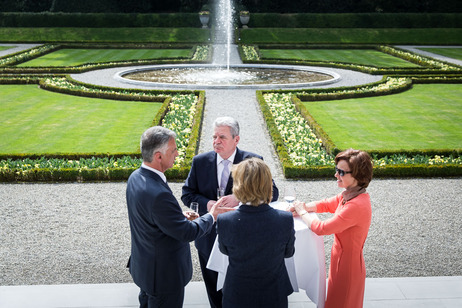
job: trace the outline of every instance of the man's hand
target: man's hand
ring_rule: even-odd
[[[210,211],[213,206],[217,201],[215,200],[209,200],[207,204],[207,211]]]
[[[199,216],[196,212],[192,211],[184,211],[183,214],[187,219],[191,221],[199,217]]]
[[[222,197],[219,201],[215,202],[211,209],[210,208],[209,212],[214,218],[216,222],[217,219],[217,216],[222,213],[235,210],[233,207],[226,207],[222,205],[222,201],[223,199]]]
[[[235,207],[239,205],[239,201],[236,199],[234,195],[227,195],[223,197],[218,201],[220,207],[226,207],[230,208]]]

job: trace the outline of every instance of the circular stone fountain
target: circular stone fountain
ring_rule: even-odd
[[[225,67],[209,64],[186,64],[182,65],[163,65],[139,67],[121,71],[113,77],[117,80],[126,83],[145,86],[195,89],[240,88],[263,89],[292,88],[296,88],[334,83],[341,79],[340,75],[331,71],[310,67],[302,66],[272,65],[262,65],[254,64],[246,65],[242,64]]]

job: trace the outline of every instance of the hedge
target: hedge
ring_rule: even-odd
[[[0,27],[85,27],[96,28],[147,27],[158,27],[162,28],[169,27],[202,27],[197,13],[168,13],[152,14],[134,13],[130,14],[118,13],[53,13],[46,12],[38,13],[23,13],[9,12],[7,13],[0,13]]]

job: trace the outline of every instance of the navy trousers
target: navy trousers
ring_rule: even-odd
[[[165,293],[161,294],[151,295],[142,290],[140,290],[139,296],[140,308],[182,308],[184,299],[184,288],[180,288],[177,292],[171,293]]]
[[[222,308],[222,300],[223,296],[221,290],[218,291],[216,290],[218,277],[218,273],[214,271],[207,269],[206,266],[209,258],[205,258],[198,252],[202,274],[206,288],[207,293],[209,301],[211,308]]]

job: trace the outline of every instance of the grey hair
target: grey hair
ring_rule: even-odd
[[[225,126],[230,128],[230,131],[233,138],[237,136],[239,136],[239,124],[234,118],[230,117],[219,117],[214,121],[213,126],[214,128],[218,127],[222,127]]]
[[[157,152],[164,154],[168,147],[169,140],[176,137],[176,133],[166,128],[159,126],[155,126],[149,128],[142,134],[140,142],[140,146],[142,157],[144,162],[152,162],[153,154]]]

